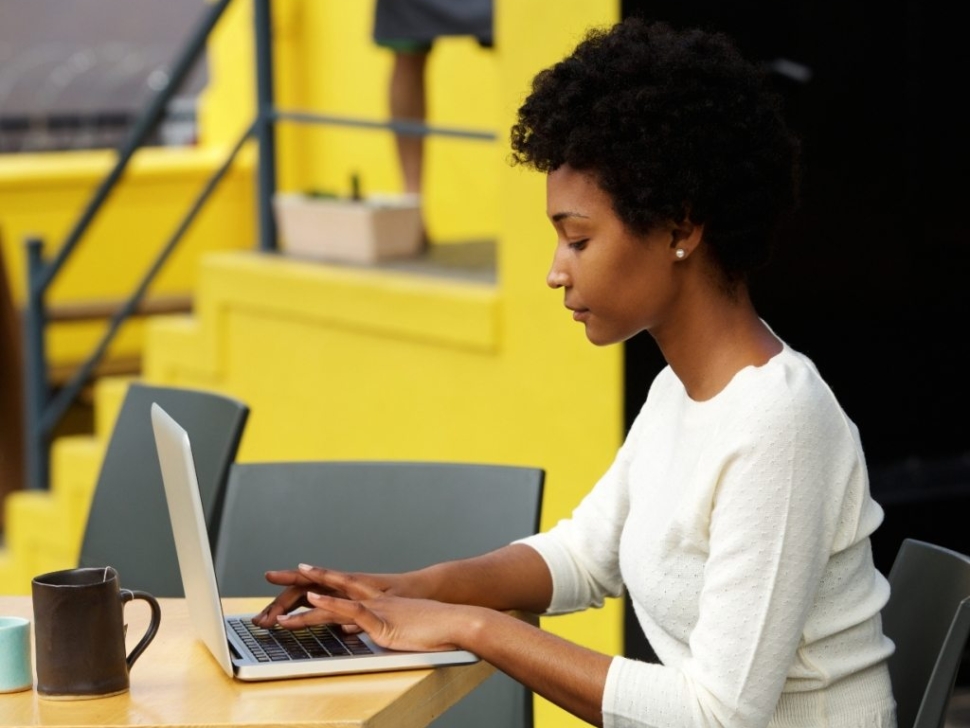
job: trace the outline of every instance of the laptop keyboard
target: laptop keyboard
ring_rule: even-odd
[[[277,627],[266,629],[256,626],[247,618],[228,618],[228,623],[259,662],[272,662],[372,654],[372,650],[355,634],[344,634],[339,627],[333,628],[329,625],[320,625],[292,630]]]

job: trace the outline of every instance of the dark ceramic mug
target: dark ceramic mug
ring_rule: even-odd
[[[156,635],[161,616],[159,604],[150,593],[120,589],[118,572],[112,567],[67,569],[38,576],[31,581],[34,619],[36,687],[40,696],[52,699],[80,699],[105,697],[129,690],[129,670]],[[131,600],[145,600],[151,608],[151,621],[147,630],[130,654],[126,655],[124,607]]]

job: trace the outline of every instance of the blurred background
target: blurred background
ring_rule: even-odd
[[[0,5],[0,153],[117,147],[151,96],[166,80],[174,49],[182,43],[203,10],[203,0],[169,0],[162,2],[115,0],[1,0]],[[168,113],[150,143],[170,145],[193,144],[196,137],[196,100],[208,77],[204,59],[196,68],[168,109]]]

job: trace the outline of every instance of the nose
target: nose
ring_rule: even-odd
[[[569,277],[567,272],[564,267],[559,254],[558,246],[556,252],[553,257],[552,264],[548,272],[546,281],[548,286],[553,289],[569,286]]]

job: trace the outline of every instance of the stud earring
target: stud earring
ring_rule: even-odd
[[[681,260],[685,258],[686,254],[686,250],[682,248],[678,248],[675,250],[675,254],[676,258],[681,259]]]

